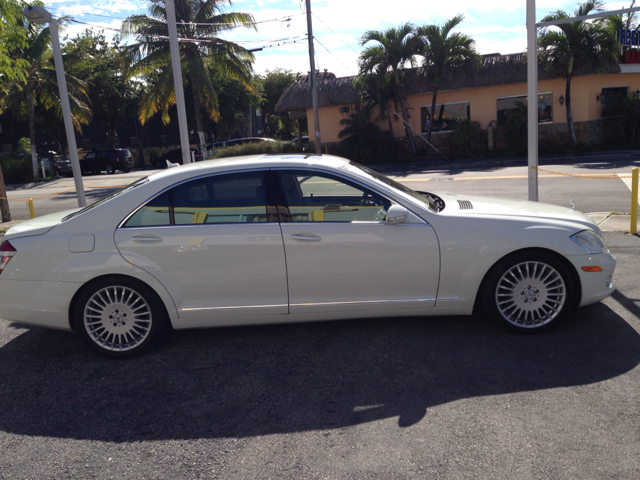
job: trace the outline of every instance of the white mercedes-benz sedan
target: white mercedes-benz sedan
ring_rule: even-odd
[[[472,314],[475,306],[510,329],[529,333],[546,329],[579,307],[596,302],[612,294],[615,259],[609,252],[598,228],[586,215],[570,209],[541,203],[444,193],[416,192],[365,167],[334,156],[247,156],[187,165],[153,174],[85,208],[39,217],[10,228],[0,244],[0,319],[78,332],[95,351],[113,357],[129,357],[150,349],[171,326],[175,329],[354,318]]]

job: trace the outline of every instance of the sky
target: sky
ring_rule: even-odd
[[[496,0],[481,3],[476,0],[437,1],[391,0],[311,0],[311,4],[317,68],[334,73],[338,77],[354,75],[358,72],[358,55],[363,50],[359,40],[367,30],[383,30],[409,22],[415,25],[442,24],[456,14],[463,14],[465,19],[458,29],[476,40],[476,47],[480,54],[498,53],[505,54],[526,51],[526,1]],[[223,38],[240,43],[248,49],[265,47],[255,53],[254,71],[259,74],[279,68],[302,73],[310,71],[308,44],[305,37],[307,30],[304,0],[237,0],[223,10],[250,13],[259,23],[257,31],[242,27],[226,34]],[[123,19],[131,15],[147,13],[147,3],[142,0],[45,0],[45,7],[56,16],[67,15],[84,24],[71,24],[64,33],[72,38],[87,28],[103,30],[108,39],[116,35]],[[557,10],[573,13],[577,7],[577,3],[560,0],[537,0],[536,5],[536,21]],[[630,2],[605,2],[605,10],[614,10],[628,7]]]

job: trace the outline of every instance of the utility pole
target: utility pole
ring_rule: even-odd
[[[312,93],[312,101],[314,121],[315,141],[316,154],[321,155],[321,143],[318,106],[318,96],[317,77],[315,65],[314,49],[312,25],[310,0],[306,0],[308,35],[310,66],[310,76],[309,76]]]
[[[528,41],[527,54],[527,75],[528,83],[527,88],[528,100],[527,104],[528,154],[528,201],[538,201],[538,108],[537,104],[538,80],[537,39],[536,13],[535,10],[535,0],[527,0],[527,37]]]
[[[165,0],[167,19],[170,41],[170,48],[176,100],[181,147],[182,152],[183,164],[191,163],[191,157],[189,145],[188,129],[181,68],[179,46],[178,44],[175,7],[174,0]]]

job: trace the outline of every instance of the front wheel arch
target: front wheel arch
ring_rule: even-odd
[[[513,251],[496,260],[492,266],[485,274],[478,289],[475,299],[473,313],[477,315],[483,312],[484,305],[483,299],[485,292],[488,287],[488,280],[495,271],[502,263],[510,258],[526,254],[535,255],[541,253],[552,256],[564,266],[568,270],[575,289],[572,308],[577,308],[580,303],[582,296],[582,287],[580,278],[574,265],[564,256],[553,250],[542,248],[526,248]]]

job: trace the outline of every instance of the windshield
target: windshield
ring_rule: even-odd
[[[406,186],[369,168],[352,161],[345,167],[354,167],[364,173],[378,181],[383,183],[411,197],[419,203],[428,207],[432,211],[436,212],[439,210],[431,198],[413,190]]]
[[[133,189],[142,184],[148,182],[148,177],[144,177],[127,186],[122,188],[90,205],[85,207],[84,208],[64,217],[61,221],[63,222],[94,208],[108,201],[113,198]]]

